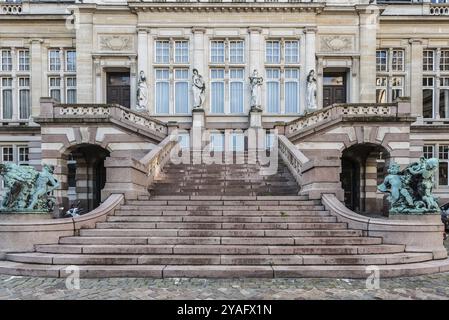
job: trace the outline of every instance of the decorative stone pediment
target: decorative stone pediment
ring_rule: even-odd
[[[109,51],[128,51],[133,49],[133,37],[130,35],[102,35],[100,36],[99,37],[99,42],[100,50]]]
[[[346,52],[354,50],[354,37],[350,35],[327,35],[323,36],[320,36],[320,52]]]

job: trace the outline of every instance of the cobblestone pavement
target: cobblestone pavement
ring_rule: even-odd
[[[80,279],[80,289],[67,289],[65,279],[40,278],[34,277],[0,276],[0,299],[150,299],[239,299],[243,300],[250,299],[449,299],[449,273],[413,277],[389,279],[380,279],[379,289],[367,289],[365,280],[333,279],[243,279],[239,280],[221,279],[153,279],[120,278],[102,279]],[[447,248],[449,244],[449,240],[445,242]]]

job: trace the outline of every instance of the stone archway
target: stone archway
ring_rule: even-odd
[[[355,144],[343,150],[341,157],[341,170],[340,179],[342,187],[344,191],[344,203],[350,209],[361,214],[387,214],[384,206],[383,195],[377,191],[377,185],[383,180],[391,156],[389,151],[381,145],[370,143],[363,143],[361,144]]]
[[[68,148],[65,152],[66,158],[69,159],[67,165],[67,186],[69,191],[71,189],[75,192],[68,193],[68,197],[69,203],[80,200],[81,207],[89,211],[94,209],[101,203],[101,190],[104,188],[106,180],[106,171],[104,165],[105,159],[110,156],[110,152],[98,145],[88,144],[80,144]]]

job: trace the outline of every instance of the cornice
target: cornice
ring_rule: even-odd
[[[325,5],[321,3],[251,3],[197,3],[151,3],[133,2],[129,1],[128,4],[131,11],[136,13],[141,12],[180,12],[184,13],[189,12],[201,12],[205,13],[218,12],[241,12],[245,13],[250,12],[269,12],[273,13],[280,12],[308,12],[317,14],[322,12]]]

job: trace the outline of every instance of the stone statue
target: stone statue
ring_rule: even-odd
[[[139,75],[137,93],[137,104],[136,109],[139,111],[143,111],[147,109],[148,99],[148,87],[146,81],[146,77],[144,71],[142,70]]]
[[[251,91],[251,100],[250,102],[251,110],[261,110],[261,87],[263,82],[263,78],[259,76],[258,72],[255,68],[249,79]]]
[[[206,86],[202,76],[199,73],[197,69],[193,69],[192,84],[193,95],[194,103],[193,107],[194,109],[201,108],[204,102],[205,98],[205,92]]]
[[[398,164],[392,163],[387,171],[389,173],[382,184],[378,186],[378,190],[389,194],[388,199],[390,206],[390,213],[395,214],[414,214],[439,213],[440,209],[435,197],[432,195],[432,191],[434,183],[434,176],[438,168],[439,159],[433,158],[429,159],[421,158],[419,162],[414,163],[410,165],[405,169],[401,171]]]
[[[44,165],[41,172],[37,171],[33,166],[20,166],[13,163],[0,164],[0,174],[3,178],[6,189],[6,194],[0,205],[0,212],[48,212],[54,209],[55,199],[52,195],[53,190],[57,189],[60,185],[59,181],[53,177],[54,166]]]
[[[307,82],[307,90],[306,94],[307,98],[307,110],[314,110],[317,108],[316,97],[317,86],[316,81],[315,72],[312,68],[309,73],[306,80]]]

